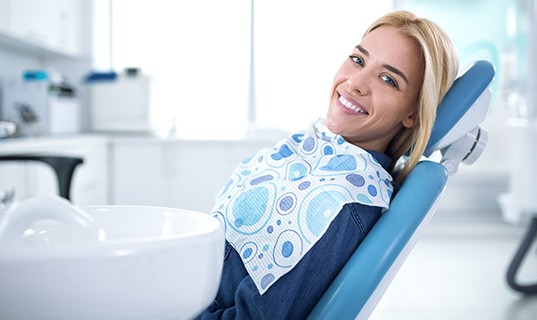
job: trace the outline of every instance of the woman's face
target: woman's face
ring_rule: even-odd
[[[417,111],[418,94],[421,87],[423,63],[417,47],[410,39],[402,35],[395,27],[383,26],[374,30],[364,37],[359,45],[355,47],[349,58],[342,64],[335,77],[332,88],[329,108],[327,113],[326,122],[329,130],[344,137],[347,141],[365,149],[384,152],[390,142],[401,129],[412,127],[415,123]]]

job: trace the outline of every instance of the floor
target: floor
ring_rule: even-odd
[[[428,320],[476,320],[480,319],[493,320],[537,320],[537,296],[524,297],[510,289],[505,280],[505,273],[510,261],[526,230],[525,226],[514,226],[504,223],[499,212],[470,213],[438,211],[420,240],[402,267],[371,316],[371,320],[397,319]],[[535,243],[524,263],[518,280],[527,284],[537,282],[537,247]]]

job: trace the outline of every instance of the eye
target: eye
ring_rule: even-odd
[[[388,85],[393,87],[396,88],[398,87],[397,82],[391,77],[387,75],[381,75],[380,78],[383,81],[388,84]]]
[[[362,58],[358,56],[352,56],[352,55],[348,57],[355,63],[361,66],[365,65],[364,64],[364,62]]]

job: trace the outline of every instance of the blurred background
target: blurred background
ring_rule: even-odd
[[[75,171],[70,191],[73,202],[80,205],[103,204],[135,204],[168,206],[207,211],[236,164],[251,152],[271,144],[290,132],[299,130],[325,114],[330,88],[335,72],[361,38],[368,24],[392,9],[405,9],[437,22],[454,41],[460,56],[461,72],[475,60],[488,59],[496,68],[491,109],[483,126],[490,134],[489,143],[482,157],[472,167],[462,167],[449,182],[436,217],[372,317],[384,319],[535,319],[537,304],[534,298],[525,298],[507,288],[502,275],[528,223],[537,210],[535,182],[537,93],[537,0],[384,0],[368,1],[344,0],[270,0],[199,0],[193,1],[131,0],[0,0],[0,156],[31,154],[73,156],[85,161]],[[47,164],[22,161],[0,161],[0,213],[16,201],[38,194],[56,194],[60,185]],[[536,250],[532,250],[525,263],[523,277],[537,279]]]

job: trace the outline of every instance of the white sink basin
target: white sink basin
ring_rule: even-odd
[[[138,206],[111,206],[72,208],[63,198],[32,198],[20,203],[0,218],[0,319],[189,319],[201,312],[215,297],[220,280],[223,260],[224,242],[223,230],[217,219],[205,214],[176,209]]]

